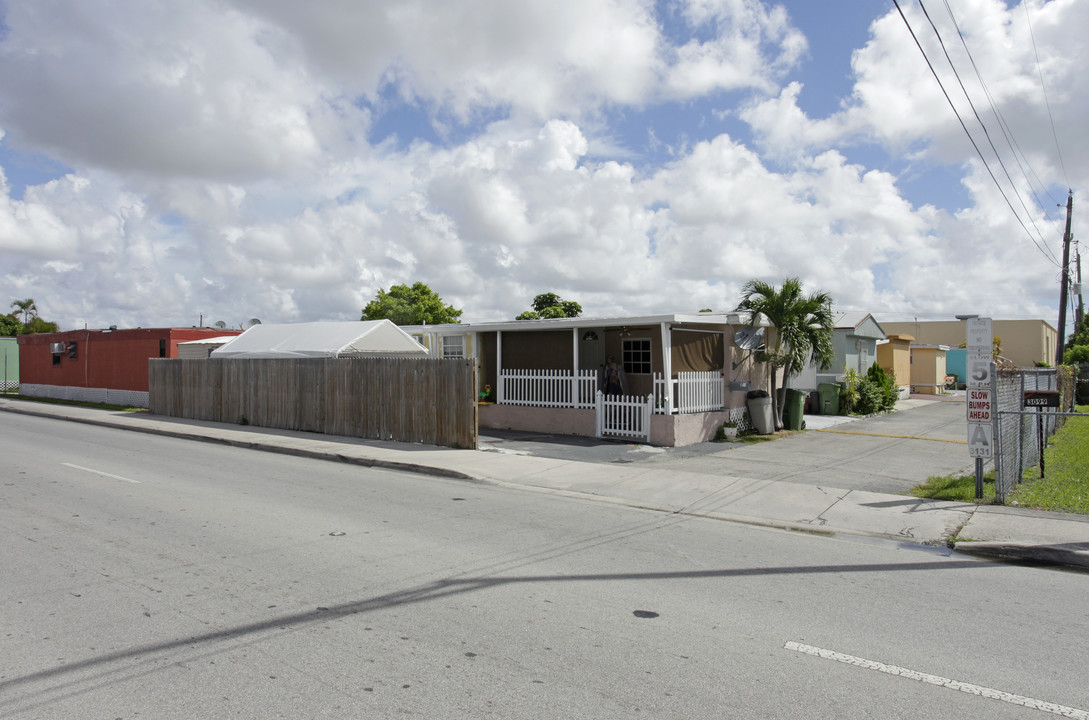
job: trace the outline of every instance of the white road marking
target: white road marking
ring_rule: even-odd
[[[141,481],[132,479],[98,470],[92,469],[69,463],[61,463],[63,466],[88,472],[102,476],[134,484],[142,484]]]
[[[784,648],[818,657],[906,678],[1020,706],[1070,718],[1081,720],[1089,720],[1089,712],[1075,708],[1060,705],[972,684],[954,680],[844,654],[829,650],[787,641]]]

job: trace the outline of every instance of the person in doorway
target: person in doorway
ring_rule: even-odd
[[[624,382],[623,371],[618,365],[613,355],[609,355],[606,360],[604,371],[604,382],[603,393],[607,396],[618,396],[624,394]]]

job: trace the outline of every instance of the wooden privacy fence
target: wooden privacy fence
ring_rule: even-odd
[[[470,359],[335,358],[296,358],[288,359],[149,359],[149,411],[160,415],[372,439],[402,441],[463,448],[477,448],[476,364]]]

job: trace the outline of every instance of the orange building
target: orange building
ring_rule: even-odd
[[[160,328],[156,329],[96,330],[78,330],[56,333],[21,335],[17,337],[19,348],[20,394],[33,396],[147,407],[148,384],[148,359],[153,358],[177,358],[178,343],[241,333],[213,328]]]

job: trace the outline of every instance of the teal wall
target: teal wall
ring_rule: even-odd
[[[947,375],[957,375],[958,386],[963,385],[966,381],[966,360],[967,350],[962,348],[950,348],[946,353],[946,371]]]
[[[14,389],[19,383],[19,357],[17,341],[15,337],[0,337],[0,390]]]

